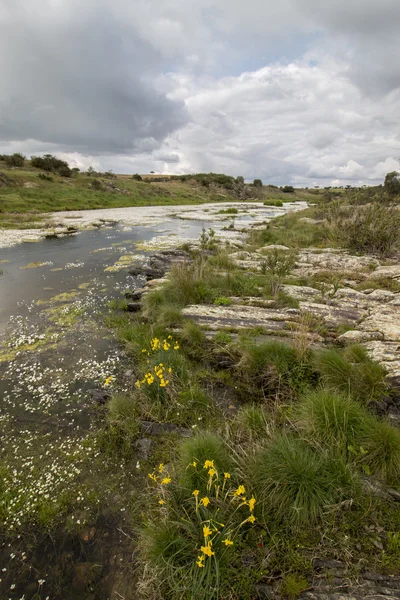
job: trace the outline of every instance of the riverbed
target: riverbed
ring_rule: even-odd
[[[85,476],[100,477],[102,473],[83,469],[83,463],[95,465],[99,455],[88,440],[93,426],[93,408],[90,398],[91,390],[104,388],[105,382],[112,381],[108,388],[122,390],[117,379],[122,370],[128,369],[121,349],[106,327],[109,302],[142,285],[144,281],[129,274],[129,265],[145,260],[147,256],[161,249],[175,248],[185,243],[196,244],[203,229],[214,228],[217,238],[239,247],[246,229],[259,226],[288,211],[304,209],[304,203],[287,204],[282,208],[265,207],[261,204],[217,204],[192,207],[153,207],[58,213],[50,217],[58,227],[52,231],[20,232],[16,235],[0,231],[0,435],[3,467],[14,474],[7,481],[14,504],[7,506],[6,526],[12,535],[21,526],[28,510],[36,507],[42,494],[56,495],[66,480],[75,485],[79,506],[70,519],[83,524],[91,499],[85,488]],[[61,596],[54,595],[53,587],[45,588],[48,577],[45,553],[42,557],[43,571],[38,573],[37,555],[35,570],[20,570],[15,589],[0,588],[1,597],[19,598],[25,597],[76,598],[76,591],[64,588]],[[23,557],[28,551],[20,535],[10,548],[10,541],[3,545],[0,568],[12,571],[14,556]],[[65,234],[66,224],[75,231]],[[226,213],[232,207],[239,212]],[[33,561],[36,549],[30,549]]]

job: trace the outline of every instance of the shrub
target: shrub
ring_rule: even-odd
[[[315,366],[320,375],[323,382],[329,388],[345,394],[349,394],[364,403],[367,403],[380,398],[386,394],[385,373],[385,369],[380,365],[369,358],[364,348],[360,346],[353,346],[342,352],[336,349],[326,350],[315,355]]]
[[[280,200],[269,200],[271,201],[266,201],[264,202],[264,206],[268,206],[281,207],[283,206],[283,202]]]
[[[254,187],[260,187],[260,189],[263,185],[262,180],[260,179],[254,179],[253,184]]]
[[[53,181],[53,177],[44,173],[40,173],[36,176],[40,179],[44,181]]]
[[[63,176],[71,176],[72,173],[67,162],[56,157],[50,154],[46,154],[42,157],[31,156],[31,165],[36,168],[51,172],[56,172]]]
[[[0,155],[0,159],[4,161],[7,166],[12,167],[22,167],[24,166],[26,157],[20,153],[15,153],[10,155],[3,154],[5,155]]]
[[[387,173],[384,183],[384,188],[387,193],[391,196],[396,196],[400,195],[400,174],[396,171]]]
[[[138,181],[143,181],[142,177],[137,173],[136,173],[132,175],[132,179]]]
[[[103,189],[103,185],[101,181],[102,180],[97,179],[93,179],[92,184],[91,182],[91,187],[96,190],[100,190],[99,191]]]
[[[400,213],[396,207],[376,204],[365,206],[353,206],[339,212],[334,220],[334,231],[337,239],[352,251],[363,253],[375,253],[381,256],[389,256],[400,246]]]
[[[294,193],[295,191],[294,187],[286,185],[286,186],[283,187],[282,190],[283,193]]]

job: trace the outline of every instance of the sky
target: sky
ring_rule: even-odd
[[[161,173],[220,172],[279,185],[311,186],[380,184],[387,172],[399,169],[400,143],[400,71],[399,0],[34,0],[0,0],[0,153],[22,152],[28,156],[50,152],[66,160],[73,166],[125,173]]]

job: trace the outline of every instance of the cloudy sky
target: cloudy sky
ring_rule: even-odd
[[[69,0],[0,0],[0,153],[20,151],[28,155],[49,152],[65,157],[73,166],[111,169],[117,172],[223,172],[249,179],[261,177],[265,183],[302,185],[379,184],[387,172],[398,168],[400,149],[400,71],[399,0]]]

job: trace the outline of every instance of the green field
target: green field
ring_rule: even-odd
[[[199,204],[209,202],[239,201],[237,197],[221,186],[215,185],[206,187],[191,179],[185,182],[171,180],[166,182],[151,182],[137,181],[128,176],[118,176],[112,180],[102,177],[90,177],[85,174],[76,174],[70,178],[62,177],[56,174],[51,174],[51,181],[43,180],[38,176],[43,173],[37,169],[8,169],[0,167],[0,228],[25,228],[42,224],[46,221],[45,213],[56,211],[143,206]],[[298,190],[292,194],[285,194],[277,188],[265,186],[260,190],[255,191],[253,200],[262,201],[280,201],[309,200],[314,197],[306,190]],[[101,189],[94,189],[93,181],[99,182]]]

